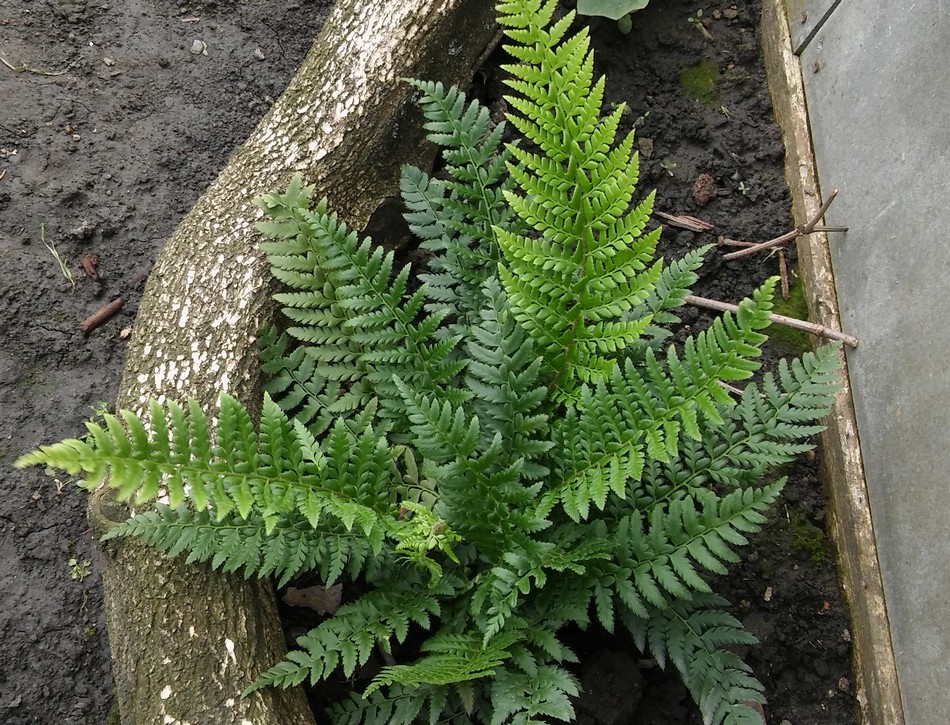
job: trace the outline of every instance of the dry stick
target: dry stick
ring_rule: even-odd
[[[656,215],[666,220],[670,225],[686,229],[695,232],[704,232],[712,229],[713,225],[695,217],[687,215],[674,215],[657,211]]]
[[[787,269],[786,257],[782,248],[778,250],[779,271],[781,283],[781,292],[783,300],[788,300],[790,295],[790,287]]]
[[[720,246],[727,246],[745,248],[757,247],[760,243],[747,241],[735,240],[724,236],[720,236],[715,243]],[[817,225],[810,230],[813,232],[847,232],[850,228],[842,226],[831,226]]]
[[[853,348],[858,347],[859,342],[857,338],[842,332],[836,331],[822,325],[781,315],[770,314],[769,318],[772,323],[794,328],[822,337],[841,341]],[[734,313],[738,311],[737,305],[686,294],[683,299],[687,303],[697,306],[722,311],[726,311]]]
[[[87,334],[109,319],[120,310],[123,304],[123,300],[121,296],[102,307],[90,316],[80,324],[80,328],[84,334]]]
[[[800,226],[789,232],[769,241],[735,252],[724,255],[722,259],[731,260],[741,258],[766,249],[772,248],[793,240],[800,236],[809,234],[816,230],[818,223],[824,215],[837,195],[838,190],[834,189],[813,218],[807,224]],[[846,230],[848,229],[839,227],[835,230]],[[824,230],[831,230],[825,226]]]

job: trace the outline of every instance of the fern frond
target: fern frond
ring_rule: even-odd
[[[649,316],[650,322],[644,330],[643,337],[628,348],[625,352],[626,356],[641,361],[647,347],[651,347],[656,351],[672,334],[667,327],[681,323],[681,318],[672,311],[683,305],[685,296],[690,293],[693,285],[698,279],[697,271],[703,263],[706,254],[714,245],[707,245],[689,251],[681,258],[668,263],[663,269],[657,284],[644,304],[629,311],[624,319],[638,320]]]
[[[556,470],[555,484],[546,491],[538,506],[542,515],[559,503],[575,522],[588,518],[591,505],[602,511],[610,494],[623,498],[638,485],[646,461],[665,462],[676,456],[683,439],[701,439],[700,423],[704,420],[715,426],[723,424],[723,411],[735,406],[719,381],[746,378],[758,367],[754,360],[766,338],[757,331],[767,326],[774,280],[757,290],[752,299],[743,300],[735,317],[727,314],[715,321],[712,328],[686,341],[683,358],[670,346],[664,361],[658,360],[651,348],[647,348],[643,369],[630,359],[614,370],[608,381],[580,388],[577,405],[567,411],[555,430],[555,447],[565,453]]]
[[[413,686],[424,685],[449,685],[493,676],[498,668],[511,657],[509,648],[523,636],[520,632],[510,631],[498,635],[489,643],[483,644],[480,634],[456,635],[449,638],[437,634],[426,643],[425,650],[435,653],[425,655],[412,664],[386,666],[374,679],[363,695],[369,695],[379,689],[396,683]]]
[[[632,154],[633,133],[614,145],[622,108],[600,119],[604,82],[593,80],[593,63],[586,29],[561,43],[572,14],[546,31],[543,26],[553,9],[531,2],[504,4],[506,33],[520,44],[505,47],[522,63],[504,67],[513,77],[506,83],[519,95],[505,96],[516,113],[508,114],[511,123],[542,151],[538,154],[510,146],[515,161],[508,167],[521,192],[505,192],[507,202],[523,222],[535,230],[533,235],[497,228],[495,232],[506,258],[499,273],[519,321],[534,339],[555,377],[555,389],[570,399],[577,383],[603,381],[612,371],[618,354],[638,341],[651,321],[649,314],[631,320],[626,313],[643,305],[652,294],[661,276],[662,263],[653,259],[660,230],[643,233],[652,209],[653,195],[629,211],[639,172],[637,155]]]
[[[489,276],[494,275],[500,252],[493,230],[495,226],[521,226],[504,200],[503,191],[512,186],[505,167],[511,153],[500,144],[505,131],[504,122],[493,126],[487,109],[474,100],[469,102],[457,88],[445,88],[441,83],[407,80],[421,92],[420,105],[425,116],[429,140],[443,147],[444,179],[434,179],[415,168],[404,168],[400,184],[407,211],[405,217],[412,231],[420,238],[422,247],[434,253],[429,263],[431,272],[419,275],[430,301],[426,310],[445,313],[451,319],[444,332],[465,332],[477,322],[481,308],[481,288]]]
[[[678,457],[663,464],[649,461],[644,470],[641,487],[632,495],[629,505],[644,511],[675,498],[691,496],[711,483],[730,488],[752,486],[760,480],[770,468],[793,461],[796,456],[814,447],[807,439],[820,431],[822,426],[813,424],[830,410],[840,377],[836,346],[826,346],[792,363],[782,362],[779,369],[788,371],[777,380],[770,374],[765,376],[761,386],[748,385],[739,403],[719,407],[723,421],[721,425],[705,429],[701,440],[684,439]],[[623,516],[620,505],[614,515]]]
[[[550,718],[568,723],[574,719],[575,713],[571,699],[580,693],[580,687],[576,678],[563,668],[555,665],[541,665],[532,675],[507,668],[499,668],[491,687],[491,699],[493,710],[492,725],[501,725],[509,721],[510,717],[517,716],[513,722],[542,725],[550,722]]]
[[[563,526],[546,533],[550,539],[546,541],[527,540],[518,547],[504,553],[499,563],[486,572],[471,594],[469,611],[481,631],[486,644],[507,626],[519,607],[533,591],[545,589],[550,571],[568,578],[570,574],[581,576],[586,574],[588,563],[609,558],[609,543],[592,535],[589,530]]]
[[[188,414],[171,402],[167,413],[156,403],[151,403],[150,435],[141,420],[127,411],[122,412],[125,428],[114,415],[105,415],[106,429],[90,421],[88,441],[70,440],[43,448],[17,462],[19,466],[43,464],[75,474],[84,473],[88,488],[103,484],[117,490],[118,499],[144,503],[165,492],[170,508],[178,508],[187,500],[197,511],[210,510],[219,522],[233,512],[247,521],[253,513],[261,517],[269,534],[280,515],[298,511],[314,529],[325,516],[340,523],[348,531],[356,528],[376,547],[394,526],[389,495],[392,460],[387,444],[369,432],[355,439],[338,423],[321,447],[301,423],[292,424],[272,401],[266,396],[258,435],[249,414],[232,397],[222,394],[215,437],[211,439],[207,418],[195,401],[190,401]]]
[[[761,716],[746,703],[753,702],[764,703],[763,688],[746,664],[726,646],[756,644],[756,639],[742,629],[740,623],[720,608],[727,602],[715,595],[696,595],[692,603],[678,602],[666,608],[652,609],[645,620],[625,614],[624,622],[641,649],[648,648],[662,667],[670,660],[680,673],[695,702],[699,705],[705,725],[751,725],[761,722]]]
[[[291,349],[287,333],[278,334],[275,328],[269,326],[264,328],[259,339],[262,371],[268,376],[264,389],[286,414],[305,424],[316,437],[325,433],[337,416],[345,421],[354,434],[376,423],[377,401],[371,388],[366,381],[349,382],[329,379],[323,374],[316,360],[304,346]]]
[[[781,480],[761,488],[738,489],[721,498],[712,492],[702,489],[693,492],[693,496],[673,499],[667,504],[658,503],[650,509],[648,518],[637,512],[619,521],[608,535],[615,546],[610,566],[600,566],[603,571],[611,573],[618,584],[618,592],[625,606],[639,616],[644,616],[646,606],[665,607],[671,599],[688,600],[697,593],[710,593],[710,587],[694,565],[715,573],[725,573],[724,563],[737,561],[734,549],[747,543],[746,535],[758,531],[765,521],[764,511],[775,502],[785,481]]]
[[[378,589],[368,592],[355,601],[340,607],[334,615],[296,641],[301,650],[290,651],[285,660],[268,669],[246,692],[251,692],[270,685],[289,687],[308,680],[312,685],[341,668],[345,677],[350,677],[358,667],[364,665],[377,644],[387,652],[391,651],[391,641],[404,642],[412,624],[429,630],[432,616],[438,616],[441,610],[440,600],[454,596],[461,584],[450,576],[443,577],[431,587],[427,587],[413,571],[404,571],[398,579],[387,579],[377,582]]]
[[[195,511],[184,505],[174,509],[159,503],[155,510],[139,514],[109,530],[102,540],[133,535],[172,557],[188,552],[186,563],[210,563],[211,567],[226,572],[241,572],[245,578],[274,576],[279,587],[302,573],[315,570],[328,585],[334,583],[344,572],[353,580],[361,575],[372,576],[385,562],[384,549],[354,532],[311,529],[301,515],[285,515],[268,529],[262,518],[253,516],[245,520],[232,513],[220,521],[208,511]]]
[[[487,305],[481,314],[482,322],[471,329],[470,339],[466,346],[469,358],[465,385],[472,391],[472,407],[482,426],[482,449],[498,434],[505,443],[503,464],[511,463],[518,458],[522,459],[521,478],[530,482],[546,477],[550,472],[544,461],[544,456],[553,446],[553,442],[543,439],[549,427],[548,413],[544,413],[547,391],[540,381],[541,359],[535,356],[531,340],[513,318],[504,292],[496,278],[489,278],[481,292]],[[525,505],[535,496],[537,486],[524,489],[525,497],[509,500],[509,504]]]
[[[518,511],[508,508],[507,502],[512,499],[523,499],[524,491],[520,478],[522,459],[517,459],[505,465],[498,465],[505,443],[499,434],[495,435],[487,447],[481,448],[480,424],[478,418],[467,416],[465,409],[434,397],[420,395],[397,377],[395,381],[404,397],[412,430],[412,443],[430,461],[428,475],[439,482],[439,490],[446,522],[467,541],[476,545],[489,560],[503,552],[504,541],[517,536],[514,518]],[[468,514],[478,510],[478,517]]]
[[[347,383],[336,390],[340,397],[328,406],[320,406],[320,401],[308,398],[308,402],[338,415],[351,415],[368,398],[367,387],[380,401],[380,415],[390,422],[401,420],[402,401],[391,381],[396,370],[422,389],[443,384],[447,388],[465,365],[452,356],[458,337],[434,339],[444,314],[429,314],[418,319],[425,299],[422,289],[408,295],[409,266],[393,275],[393,253],[372,247],[369,239],[362,241],[333,215],[328,214],[324,201],[311,209],[308,201],[288,193],[264,196],[258,203],[279,222],[262,224],[261,229],[277,236],[278,241],[261,244],[276,276],[297,291],[276,296],[285,315],[298,324],[289,328],[287,333],[308,345],[307,352],[316,361],[315,372],[328,380]],[[316,266],[321,273],[301,278],[298,269]],[[349,392],[356,386],[364,386],[356,396]]]

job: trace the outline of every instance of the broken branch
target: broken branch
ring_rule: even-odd
[[[859,342],[856,337],[832,329],[819,324],[770,313],[769,318],[772,323],[781,325],[804,331],[817,336],[840,341],[853,348],[858,347]],[[718,301],[687,294],[683,299],[687,303],[697,306],[720,311],[726,311],[734,313],[738,311],[738,305]]]
[[[839,192],[835,188],[811,220],[804,225],[799,226],[787,233],[766,242],[724,255],[723,259],[729,260],[738,259],[761,251],[779,246],[795,239],[800,236],[806,235],[818,230],[818,223],[823,217]],[[847,231],[847,227],[822,227],[821,231]]]

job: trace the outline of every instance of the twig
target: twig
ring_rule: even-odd
[[[800,236],[807,235],[818,229],[818,223],[823,217],[839,192],[834,189],[816,214],[807,224],[799,226],[787,233],[766,242],[738,251],[726,254],[722,258],[729,260],[745,257],[763,250],[779,246],[795,239]],[[847,231],[847,227],[822,227],[821,231]]]
[[[99,309],[80,324],[80,328],[84,334],[88,334],[109,319],[120,310],[123,304],[123,300],[121,295]]]
[[[790,287],[788,275],[786,259],[784,249],[779,249],[778,252],[779,270],[781,285],[781,292],[783,300],[788,300],[790,295]]]
[[[74,60],[63,69],[59,71],[51,72],[33,68],[25,65],[14,66],[2,56],[0,56],[0,62],[12,71],[16,73],[25,72],[45,76],[53,77],[63,75],[73,68],[81,59],[81,57]]]
[[[729,246],[734,247],[747,248],[755,246],[758,243],[745,241],[735,240],[722,236],[717,239],[717,244],[721,246]]]
[[[727,383],[721,380],[717,381],[722,388],[731,393],[740,397],[744,394],[742,390]]]
[[[712,229],[713,225],[695,217],[687,215],[673,215],[657,211],[656,215],[661,217],[666,220],[672,226],[683,228],[695,232],[705,232]]]
[[[1,172],[0,173],[0,180],[2,180],[5,176],[7,172],[7,169],[5,169]]]
[[[859,342],[857,338],[842,332],[836,331],[822,325],[781,315],[770,314],[769,318],[772,323],[782,325],[807,332],[824,338],[838,340],[853,348],[858,347]],[[693,305],[720,311],[737,312],[739,306],[732,304],[686,294],[684,301]]]

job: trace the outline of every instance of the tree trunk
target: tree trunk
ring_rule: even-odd
[[[400,79],[407,76],[465,84],[496,34],[491,4],[481,0],[339,0],[307,58],[285,92],[165,244],[149,279],[135,324],[117,405],[144,415],[147,401],[197,399],[206,410],[213,410],[220,392],[227,391],[254,410],[260,403],[260,386],[255,336],[272,314],[269,275],[253,224],[261,215],[251,200],[260,194],[282,189],[294,173],[301,172],[351,227],[363,228],[381,202],[398,194],[399,165],[430,163],[435,151],[424,142],[420,116],[412,100],[414,94]],[[103,547],[102,573],[118,703],[123,724],[299,724],[313,721],[301,690],[265,691],[242,700],[239,693],[260,673],[283,657],[285,650],[271,582],[252,582],[171,560],[132,540],[117,540]],[[91,497],[89,514],[94,530],[100,534],[129,514],[101,489]]]

